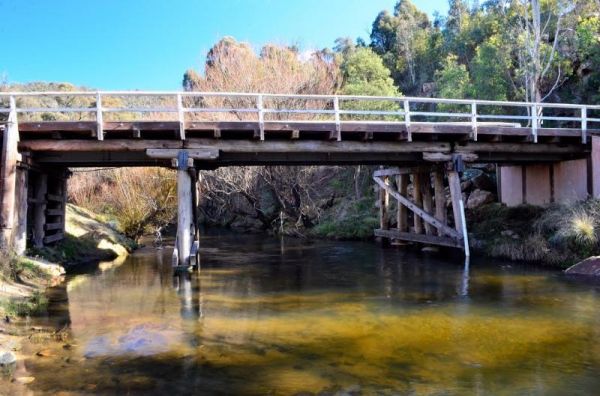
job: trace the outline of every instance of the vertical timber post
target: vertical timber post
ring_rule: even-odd
[[[389,229],[388,217],[389,201],[389,193],[384,189],[380,187],[380,200],[379,204],[380,214],[380,229],[385,230]],[[384,181],[385,185],[389,184],[389,178],[385,176]]]
[[[189,267],[192,242],[193,210],[192,209],[192,179],[188,170],[190,166],[190,159],[186,151],[180,151],[177,160],[177,192],[178,200],[177,245],[179,261],[178,264],[181,267]]]
[[[422,195],[421,178],[419,173],[413,173],[412,177],[413,181],[413,197],[415,205],[420,209],[424,208],[423,207]],[[417,234],[423,234],[423,222],[420,216],[413,212],[414,226],[414,232]]]
[[[48,191],[48,177],[47,173],[40,173],[38,176],[35,188],[35,194],[34,198],[35,200],[33,215],[33,245],[37,248],[42,248],[44,244],[46,217],[47,200],[46,195]]]
[[[444,224],[447,224],[446,200],[444,184],[444,176],[441,170],[436,169],[434,173],[434,189],[435,211],[435,216],[438,220]],[[441,228],[438,228],[437,235],[443,235]]]
[[[397,227],[400,232],[404,232],[408,231],[408,211],[407,207],[398,201],[397,216]],[[401,195],[405,197],[407,196],[408,182],[408,175],[399,175],[395,177],[398,190]]]
[[[455,228],[462,237],[462,241],[463,243],[465,256],[468,258],[470,254],[468,236],[466,225],[465,211],[460,182],[460,177],[457,168],[456,163],[452,163],[452,169],[448,171],[448,178],[452,201]]]
[[[431,213],[433,212],[433,207],[431,187],[431,178],[429,173],[422,173],[418,175],[422,180],[421,184],[422,190],[423,208],[426,212]],[[427,235],[434,235],[434,227],[428,222],[424,222],[425,227],[425,231]]]
[[[28,169],[24,167],[17,167],[16,188],[16,209],[14,215],[15,228],[13,238],[14,252],[18,255],[24,255],[27,247],[27,221],[28,199]]]
[[[0,178],[2,191],[0,211],[0,248],[8,250],[13,248],[13,237],[15,202],[16,178],[18,155],[18,150],[17,145],[19,137],[17,115],[15,98],[11,95],[10,100],[10,111],[7,126],[3,134],[2,145],[1,162],[0,166],[1,170]]]

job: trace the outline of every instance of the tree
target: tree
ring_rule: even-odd
[[[471,69],[473,96],[478,99],[495,100],[503,101],[508,99],[509,93],[509,83],[505,72],[510,69],[510,60],[507,53],[501,44],[500,37],[494,36],[482,44],[477,47],[476,54],[471,64]]]
[[[189,69],[183,76],[183,88],[192,91],[215,91],[296,94],[333,94],[338,90],[340,82],[339,69],[335,56],[328,50],[314,52],[307,61],[302,59],[297,48],[269,44],[262,47],[257,54],[249,44],[239,42],[227,36],[215,44],[208,53],[202,74]],[[313,181],[318,175],[319,167],[255,167],[222,168],[212,172],[205,172],[201,182],[204,212],[207,217],[224,223],[223,218],[233,221],[239,216],[246,218],[253,217],[263,229],[278,229],[280,219],[285,218],[292,228],[311,223],[319,212],[319,207],[312,200],[315,195]],[[264,104],[272,109],[331,109],[331,100],[310,100],[283,98],[266,98]],[[252,99],[204,98],[194,106],[229,108],[257,108]],[[305,119],[321,117],[314,114],[281,114],[268,114],[269,119]],[[211,115],[220,119],[227,117],[256,120],[256,113],[238,113],[230,112]],[[192,115],[198,117],[208,115]]]
[[[369,48],[357,48],[346,55],[343,59],[340,66],[343,82],[341,93],[349,95],[393,96],[399,95],[399,91],[394,85],[393,81],[390,75],[390,70],[384,65],[382,59],[374,51]]]
[[[458,56],[451,54],[446,58],[443,68],[436,73],[436,85],[439,96],[443,98],[458,99],[462,99],[466,98],[470,95],[471,85],[469,73],[465,65],[458,63]]]
[[[401,73],[407,75],[407,79],[401,79],[409,82],[411,91],[416,90],[418,85],[416,65],[419,60],[424,60],[423,55],[427,52],[428,44],[428,39],[431,29],[431,25],[426,13],[419,10],[408,0],[400,0],[395,7],[395,13],[397,21],[395,46],[396,56],[396,69]]]
[[[566,0],[549,0],[542,3],[538,0],[520,0],[522,8],[521,29],[519,41],[522,45],[520,59],[525,91],[525,99],[534,102],[542,102],[552,94],[566,79],[570,71],[568,63],[563,62],[559,49],[559,44],[563,41],[565,32],[564,19],[574,9],[573,2]]]

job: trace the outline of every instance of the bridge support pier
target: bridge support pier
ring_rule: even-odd
[[[465,256],[469,257],[468,236],[466,227],[459,173],[462,161],[458,160],[445,164],[438,164],[434,166],[411,168],[397,168],[381,169],[374,172],[373,178],[380,189],[380,228],[374,231],[375,236],[393,240],[459,248],[464,250]],[[388,204],[385,198],[389,196],[396,199],[398,207],[396,229],[390,228],[389,219],[387,215]],[[452,205],[453,226],[449,225],[446,204],[446,199],[444,183],[444,173],[447,177]],[[412,176],[412,196],[408,197],[408,176]],[[412,213],[413,227],[411,231],[408,226],[408,213]],[[390,184],[390,179],[395,180],[395,185]]]
[[[176,244],[173,255],[173,266],[182,269],[189,269],[199,266],[199,240],[198,219],[196,214],[197,208],[197,172],[194,167],[194,160],[188,156],[187,152],[181,151],[173,162],[177,169],[177,192],[178,202],[177,229]]]

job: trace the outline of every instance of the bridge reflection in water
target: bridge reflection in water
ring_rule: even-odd
[[[32,389],[48,394],[62,390],[81,392],[87,385],[96,392],[146,394],[182,393],[283,394],[352,391],[390,393],[517,394],[590,394],[600,386],[597,373],[600,368],[599,332],[600,289],[593,285],[572,284],[550,272],[520,266],[481,262],[465,267],[460,256],[419,255],[394,249],[383,249],[368,243],[284,241],[269,237],[223,233],[204,235],[203,271],[173,278],[168,251],[140,251],[121,265],[70,279],[67,287],[68,305],[72,349],[58,349],[54,358],[31,360],[29,367],[36,379]],[[60,375],[52,368],[61,365]]]

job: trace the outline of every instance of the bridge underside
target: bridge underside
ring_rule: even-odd
[[[367,122],[342,123],[339,141],[335,124],[330,122],[270,122],[264,126],[264,140],[259,140],[259,124],[255,122],[208,122],[186,123],[185,139],[181,139],[179,122],[104,122],[103,140],[97,140],[96,122],[19,122],[19,152],[31,154],[31,159],[40,164],[58,164],[69,167],[104,166],[170,166],[171,159],[148,156],[147,149],[174,150],[208,150],[218,154],[197,163],[199,167],[207,169],[223,166],[246,165],[364,164],[413,166],[425,162],[441,162],[449,160],[453,154],[462,154],[464,161],[519,164],[560,161],[588,157],[590,152],[590,144],[581,144],[581,129],[559,129],[541,128],[537,130],[538,142],[533,144],[531,128],[502,125],[483,125],[478,127],[475,142],[471,124],[414,123],[410,127],[410,134],[403,123]],[[587,134],[600,134],[600,130],[588,130]]]

